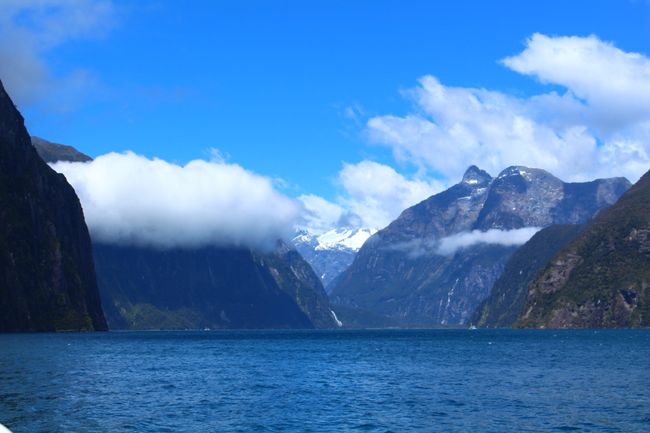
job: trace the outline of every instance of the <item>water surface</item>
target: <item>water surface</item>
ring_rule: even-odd
[[[650,330],[584,331],[462,330],[387,330],[383,331],[240,331],[188,332],[118,332],[87,334],[22,334],[0,335],[0,421],[16,433],[25,432],[328,432],[351,431],[374,432],[650,432]]]

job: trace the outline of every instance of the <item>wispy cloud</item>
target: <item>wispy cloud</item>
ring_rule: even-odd
[[[150,159],[128,152],[103,155],[88,163],[59,162],[52,165],[55,170],[64,174],[79,196],[93,239],[104,242],[124,244],[150,245],[157,247],[194,247],[208,245],[230,245],[264,249],[272,247],[279,238],[290,238],[300,211],[300,204],[274,189],[272,180],[246,170],[239,165],[226,163],[218,158],[212,161],[196,160],[181,166],[158,159]]]
[[[477,230],[462,232],[439,239],[431,238],[419,238],[393,244],[387,247],[389,250],[396,251],[406,254],[410,259],[433,255],[450,256],[463,249],[482,244],[487,245],[515,246],[524,244],[536,233],[541,229],[537,227],[526,227],[521,229],[506,230],[492,229],[485,231]]]
[[[445,255],[451,255],[460,249],[466,248],[478,244],[487,244],[509,246],[521,245],[525,243],[536,233],[541,229],[537,227],[528,227],[524,228],[511,230],[503,230],[493,229],[485,231],[474,230],[470,232],[464,232],[452,235],[441,239],[436,250],[438,254]]]
[[[46,60],[46,56],[54,49],[62,44],[74,39],[100,37],[106,34],[115,24],[116,8],[110,0],[3,0],[0,4],[0,78],[18,105],[37,103],[50,104],[52,109],[63,110],[77,97],[96,82],[93,74],[82,68],[73,69],[62,76],[53,74]],[[50,100],[56,99],[56,105]]]

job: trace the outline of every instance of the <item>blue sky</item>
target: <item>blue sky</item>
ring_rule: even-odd
[[[345,208],[356,197],[342,186],[341,172],[345,165],[368,161],[389,166],[406,179],[438,186],[459,180],[456,168],[448,170],[415,155],[413,147],[401,147],[368,126],[370,119],[385,116],[405,117],[421,115],[428,110],[403,93],[419,88],[418,79],[429,74],[446,87],[490,89],[517,98],[567,90],[566,82],[535,72],[525,73],[506,66],[499,60],[522,53],[534,33],[555,37],[592,35],[624,52],[650,56],[650,4],[645,1],[340,1],[136,1],[49,1],[49,8],[5,6],[5,26],[11,26],[11,38],[33,38],[16,46],[33,51],[31,62],[41,69],[34,76],[38,86],[23,82],[10,87],[32,133],[56,142],[73,145],[92,156],[123,150],[180,163],[210,156],[210,148],[218,149],[229,161],[266,176],[283,179],[281,190],[290,197],[313,194]],[[52,30],[48,23],[58,12],[67,28]],[[482,164],[470,157],[456,164]],[[80,10],[82,17],[64,17]]]

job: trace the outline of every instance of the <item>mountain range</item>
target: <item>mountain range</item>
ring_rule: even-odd
[[[471,323],[489,327],[601,327],[650,326],[650,174],[646,174],[632,188],[625,178],[598,179],[590,182],[566,183],[543,170],[518,166],[509,167],[494,177],[472,165],[458,184],[403,211],[399,217],[383,230],[341,228],[318,234],[300,230],[288,245],[279,240],[274,250],[262,251],[219,245],[190,249],[92,243],[78,198],[63,176],[53,171],[45,162],[66,161],[87,162],[93,159],[71,147],[28,136],[22,117],[0,84],[0,331],[106,330],[108,324],[113,329],[294,328],[331,328],[341,326],[359,327],[466,326]]]
[[[467,326],[479,305],[489,294],[511,254],[537,230],[555,224],[579,224],[587,222],[602,209],[613,204],[631,186],[625,178],[602,179],[581,183],[566,183],[543,170],[518,166],[508,167],[495,178],[475,166],[471,166],[458,184],[406,210],[387,227],[379,231],[364,244],[351,266],[342,274],[331,293],[331,299],[345,322],[350,314],[385,318],[388,323],[404,326]]]

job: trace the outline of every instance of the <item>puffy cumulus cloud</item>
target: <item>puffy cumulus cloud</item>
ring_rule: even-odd
[[[451,255],[460,249],[466,248],[478,244],[487,244],[509,246],[521,245],[527,242],[536,233],[541,229],[533,226],[519,229],[507,230],[490,229],[486,231],[474,230],[470,232],[463,232],[440,239],[435,252],[442,255]]]
[[[619,127],[642,120],[648,120],[650,113],[650,59],[639,53],[629,53],[621,50],[610,43],[604,42],[594,35],[587,37],[551,37],[541,34],[534,34],[527,42],[526,48],[521,54],[503,59],[503,64],[519,73],[534,76],[542,82],[563,85],[579,98],[587,101],[587,107],[596,125]]]
[[[19,105],[45,101],[49,97],[56,99],[57,110],[61,108],[63,96],[71,94],[73,98],[94,82],[89,73],[83,70],[74,70],[63,76],[53,76],[45,58],[49,51],[66,42],[77,38],[101,36],[112,27],[116,14],[116,8],[110,0],[2,0],[0,4],[0,78],[9,92]]]
[[[356,164],[344,164],[343,168],[338,175],[338,181],[346,194],[339,200],[350,212],[359,216],[364,227],[377,228],[382,228],[387,225],[393,220],[405,209],[427,198],[443,189],[443,184],[437,181],[427,181],[419,179],[409,179],[403,176],[389,166],[375,162],[366,160]]]
[[[385,227],[405,209],[441,191],[446,186],[440,182],[405,177],[389,166],[371,161],[365,160],[355,164],[345,163],[335,179],[341,191],[335,203],[314,195],[304,195],[299,197],[305,210],[301,226],[313,233],[318,234],[336,228],[368,228],[379,229]]]
[[[502,63],[516,72],[534,76],[545,82],[565,87],[565,93],[554,92],[523,98],[488,89],[446,86],[433,76],[421,77],[419,86],[404,93],[416,103],[417,110],[404,116],[385,115],[371,118],[366,125],[372,141],[392,148],[395,158],[436,172],[448,179],[459,178],[468,165],[473,163],[495,174],[509,165],[524,165],[544,168],[567,180],[587,180],[599,176],[625,176],[634,181],[650,167],[650,60],[642,54],[625,52],[593,36],[557,38],[536,34],[528,40],[526,49],[518,55],[504,59]]]
[[[288,238],[293,233],[294,225],[300,211],[300,205],[276,191],[271,179],[252,173],[237,165],[216,161],[195,160],[181,166],[158,159],[150,159],[128,152],[107,154],[87,163],[58,162],[51,165],[55,170],[64,174],[79,196],[93,239],[101,242],[143,245],[158,247],[194,247],[208,245],[230,245],[264,249],[272,247],[279,238]]]

